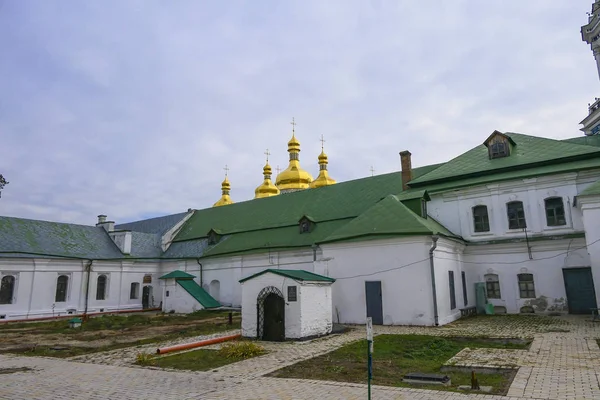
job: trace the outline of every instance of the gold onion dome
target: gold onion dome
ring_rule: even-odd
[[[267,160],[265,165],[263,169],[264,180],[262,184],[258,186],[255,190],[255,198],[261,198],[279,195],[281,191],[272,183],[271,179],[272,171],[271,167],[268,162],[268,157],[269,153],[267,149],[266,156],[267,154]]]
[[[318,161],[320,169],[318,177],[311,183],[310,188],[317,188],[325,186],[332,185],[337,182],[329,176],[327,168],[328,158],[324,151],[322,147],[322,152],[318,157]]]
[[[276,185],[281,191],[286,190],[300,190],[309,188],[313,179],[310,173],[302,169],[299,162],[300,142],[296,139],[294,129],[293,134],[291,139],[288,143],[289,161],[289,166],[276,177]],[[294,126],[296,122],[292,121],[292,125]]]
[[[229,194],[231,187],[230,183],[228,179],[227,172],[225,178],[222,184],[222,194],[221,198],[212,206],[215,207],[222,206],[234,203],[231,198]],[[225,170],[227,171],[228,169],[226,166]]]

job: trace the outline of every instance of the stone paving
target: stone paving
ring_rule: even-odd
[[[175,372],[142,367],[130,368],[139,351],[155,352],[157,345],[152,345],[78,357],[67,360],[0,355],[0,374],[2,368],[31,367],[32,371],[1,374],[0,399],[193,399],[365,399],[366,385],[265,377],[268,373],[293,363],[325,353],[365,336],[364,327],[360,326],[348,333],[299,343],[264,343],[269,353],[264,356],[225,366],[210,372]],[[375,327],[375,334],[425,334],[441,336],[457,336],[509,338],[535,338],[529,350],[480,349],[476,351],[465,351],[458,354],[456,362],[467,367],[475,365],[485,366],[514,364],[520,368],[507,396],[472,395],[417,389],[382,387],[374,387],[374,399],[430,399],[435,400],[532,398],[537,399],[600,399],[600,350],[596,342],[600,335],[600,323],[593,323],[582,317],[547,317],[517,318],[509,317],[470,318],[439,328],[405,327]],[[199,337],[159,344],[163,346],[199,339]]]

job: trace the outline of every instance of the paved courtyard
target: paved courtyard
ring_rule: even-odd
[[[154,352],[156,345],[122,351],[76,357],[66,360],[0,355],[0,399],[267,399],[366,399],[366,385],[265,377],[268,373],[283,367],[333,350],[347,343],[364,337],[364,327],[357,327],[352,332],[300,343],[265,343],[269,353],[264,356],[225,366],[210,372],[167,371],[133,366],[135,355],[140,351]],[[530,350],[510,350],[490,349],[464,350],[450,361],[456,366],[472,367],[501,366],[519,368],[507,397],[462,394],[418,389],[374,387],[373,399],[430,399],[434,400],[485,399],[600,399],[600,352],[596,340],[600,335],[600,323],[593,323],[583,317],[547,317],[517,318],[509,317],[466,319],[442,328],[398,327],[376,327],[376,334],[402,334],[415,333],[442,336],[486,336],[504,338],[534,338]],[[22,368],[22,370],[5,370],[9,368]]]

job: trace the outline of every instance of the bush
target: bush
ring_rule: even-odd
[[[154,357],[154,355],[147,353],[138,353],[136,356],[136,364],[144,366],[149,366],[156,365],[156,361]]]
[[[230,358],[245,359],[250,358],[264,354],[265,352],[264,348],[251,341],[241,341],[237,342],[226,343],[222,346],[219,351],[220,355],[225,358]]]

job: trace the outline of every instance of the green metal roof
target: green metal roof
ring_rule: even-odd
[[[592,135],[590,136],[582,136],[563,140],[564,142],[568,142],[578,144],[592,146],[600,147],[600,135]]]
[[[401,235],[427,235],[438,234],[459,239],[459,237],[453,234],[436,221],[430,218],[423,218],[417,215],[402,203],[396,196],[390,195],[370,208],[358,217],[349,222],[319,243],[325,243],[362,237],[369,237],[379,238],[382,234],[385,238]]]
[[[335,279],[303,270],[293,270],[271,269],[267,269],[242,279],[239,282],[241,283],[267,273],[272,273],[293,279],[299,281],[331,282],[331,283],[335,282]]]
[[[596,195],[600,195],[600,181],[597,181],[597,182],[588,187],[579,194],[578,196]]]
[[[429,173],[412,180],[408,185],[414,188],[455,180],[493,174],[526,168],[547,165],[555,165],[559,163],[600,157],[600,148],[563,141],[531,136],[515,133],[504,133],[516,143],[509,156],[495,159],[489,159],[487,147],[482,144],[462,154]]]
[[[401,192],[402,193],[396,195],[396,198],[401,201],[416,199],[424,199],[428,201],[430,200],[430,196],[428,194],[427,190],[410,190],[409,188],[409,190]]]
[[[177,279],[186,280],[193,279],[196,277],[195,276],[185,272],[178,270],[176,270],[160,277],[159,279]]]
[[[209,294],[200,286],[193,280],[189,280],[177,280],[176,282],[182,287],[193,297],[205,308],[214,308],[219,307],[222,305]]]

